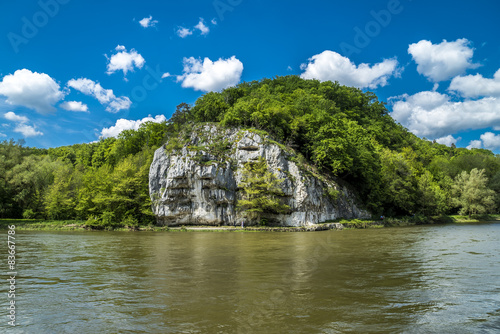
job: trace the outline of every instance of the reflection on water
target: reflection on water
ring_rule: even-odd
[[[481,224],[298,233],[161,233],[20,232],[18,236],[17,326],[11,333],[343,333],[492,333],[500,331],[500,224]],[[9,327],[5,315],[0,325],[0,332]],[[7,284],[0,284],[0,294],[6,296]],[[6,247],[1,247],[2,256],[6,259]],[[4,297],[3,306],[9,301]]]

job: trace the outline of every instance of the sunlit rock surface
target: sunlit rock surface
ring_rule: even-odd
[[[240,184],[243,166],[247,162],[262,157],[266,159],[269,168],[279,179],[283,179],[281,186],[284,194],[282,201],[290,207],[289,214],[266,214],[265,218],[271,223],[284,226],[305,226],[339,218],[368,218],[370,214],[362,209],[353,193],[346,186],[342,187],[332,180],[316,173],[308,166],[299,162],[293,151],[271,140],[264,134],[257,131],[219,128],[213,125],[205,125],[197,128],[189,135],[179,139],[176,148],[170,142],[157,150],[150,168],[149,181],[150,195],[153,203],[152,208],[159,225],[175,226],[180,225],[240,225],[242,220],[249,224],[236,210],[236,203],[240,195]]]

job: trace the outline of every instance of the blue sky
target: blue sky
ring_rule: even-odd
[[[449,145],[454,142],[459,147],[484,147],[500,154],[500,40],[498,18],[500,4],[495,1],[477,1],[471,2],[412,0],[364,1],[290,1],[210,0],[206,1],[46,0],[34,1],[21,0],[0,2],[0,140],[25,138],[27,145],[46,148],[94,141],[101,137],[115,136],[123,129],[136,128],[145,120],[161,121],[169,118],[181,102],[192,103],[205,92],[224,88],[241,82],[291,74],[322,80],[333,80],[377,93],[381,101],[386,101],[393,117],[417,135]]]

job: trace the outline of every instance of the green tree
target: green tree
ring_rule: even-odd
[[[44,156],[30,155],[25,157],[21,163],[13,167],[7,174],[10,185],[15,192],[14,199],[23,211],[30,210],[38,216],[44,215],[43,198],[48,186],[53,183],[55,166],[60,162],[54,162],[48,155]]]
[[[384,149],[381,154],[381,162],[382,166],[381,170],[382,182],[384,186],[384,199],[385,205],[388,209],[390,214],[406,214],[415,213],[417,193],[416,195],[417,183],[416,172],[411,163],[406,157],[405,154],[392,151],[388,149]]]
[[[463,170],[456,178],[452,188],[454,195],[454,203],[461,208],[459,212],[463,215],[468,214],[470,220],[471,214],[486,213],[492,209],[495,203],[494,197],[495,192],[487,187],[488,181],[484,169],[479,170],[475,168],[471,170],[470,174]]]
[[[418,179],[418,193],[417,202],[418,208],[424,215],[428,216],[443,213],[446,209],[446,194],[441,189],[437,183],[433,180],[433,176],[430,172],[426,170]]]
[[[54,174],[54,182],[48,187],[44,197],[45,208],[47,217],[51,219],[74,219],[76,215],[75,211],[77,194],[81,181],[81,172],[68,163],[59,162],[55,167]]]
[[[221,93],[212,92],[208,92],[201,97],[196,101],[196,105],[191,110],[191,112],[197,122],[217,122],[221,120],[221,118],[229,107]]]
[[[182,103],[178,105],[177,104],[176,110],[169,120],[169,122],[174,124],[181,125],[182,125],[188,122],[192,118],[191,113],[191,107],[186,103]]]
[[[252,221],[260,222],[264,215],[269,213],[273,214],[286,213],[290,209],[288,205],[283,204],[280,197],[284,195],[279,185],[284,181],[282,179],[278,179],[273,173],[268,170],[267,162],[264,158],[260,158],[256,161],[250,161],[245,164],[242,174],[242,179],[239,187],[242,187],[242,197],[237,204],[237,210],[241,211],[243,215]]]
[[[149,195],[148,184],[149,167],[154,153],[152,149],[146,149],[134,155],[130,155],[122,160],[113,168],[107,164],[95,169],[88,169],[82,178],[78,196],[78,203],[76,210],[80,218],[85,219],[95,216],[100,227],[118,227],[123,225],[123,220],[131,217],[144,224],[152,222],[153,216],[151,209],[151,203]]]
[[[99,167],[105,165],[105,164],[114,165],[114,160],[113,153],[115,152],[115,148],[116,138],[110,137],[111,138],[101,139],[98,143],[98,147],[94,150],[92,158],[92,167]]]

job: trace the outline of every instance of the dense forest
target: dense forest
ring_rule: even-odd
[[[170,145],[175,145],[180,133],[190,131],[196,123],[215,122],[227,127],[256,128],[267,132],[271,137],[298,152],[298,157],[340,181],[351,184],[373,215],[395,216],[420,214],[427,216],[459,212],[463,214],[497,212],[500,205],[500,157],[487,150],[450,147],[417,137],[392,119],[385,105],[372,93],[334,83],[300,79],[296,75],[243,83],[219,92],[210,92],[200,97],[193,106],[181,103],[169,121],[161,123],[145,123],[137,130],[125,130],[116,138],[106,138],[93,143],[46,149],[24,147],[23,142],[3,141],[0,145],[0,218],[82,219],[91,227],[109,227],[146,225],[154,222],[148,190],[148,174],[154,151],[170,139]]]

